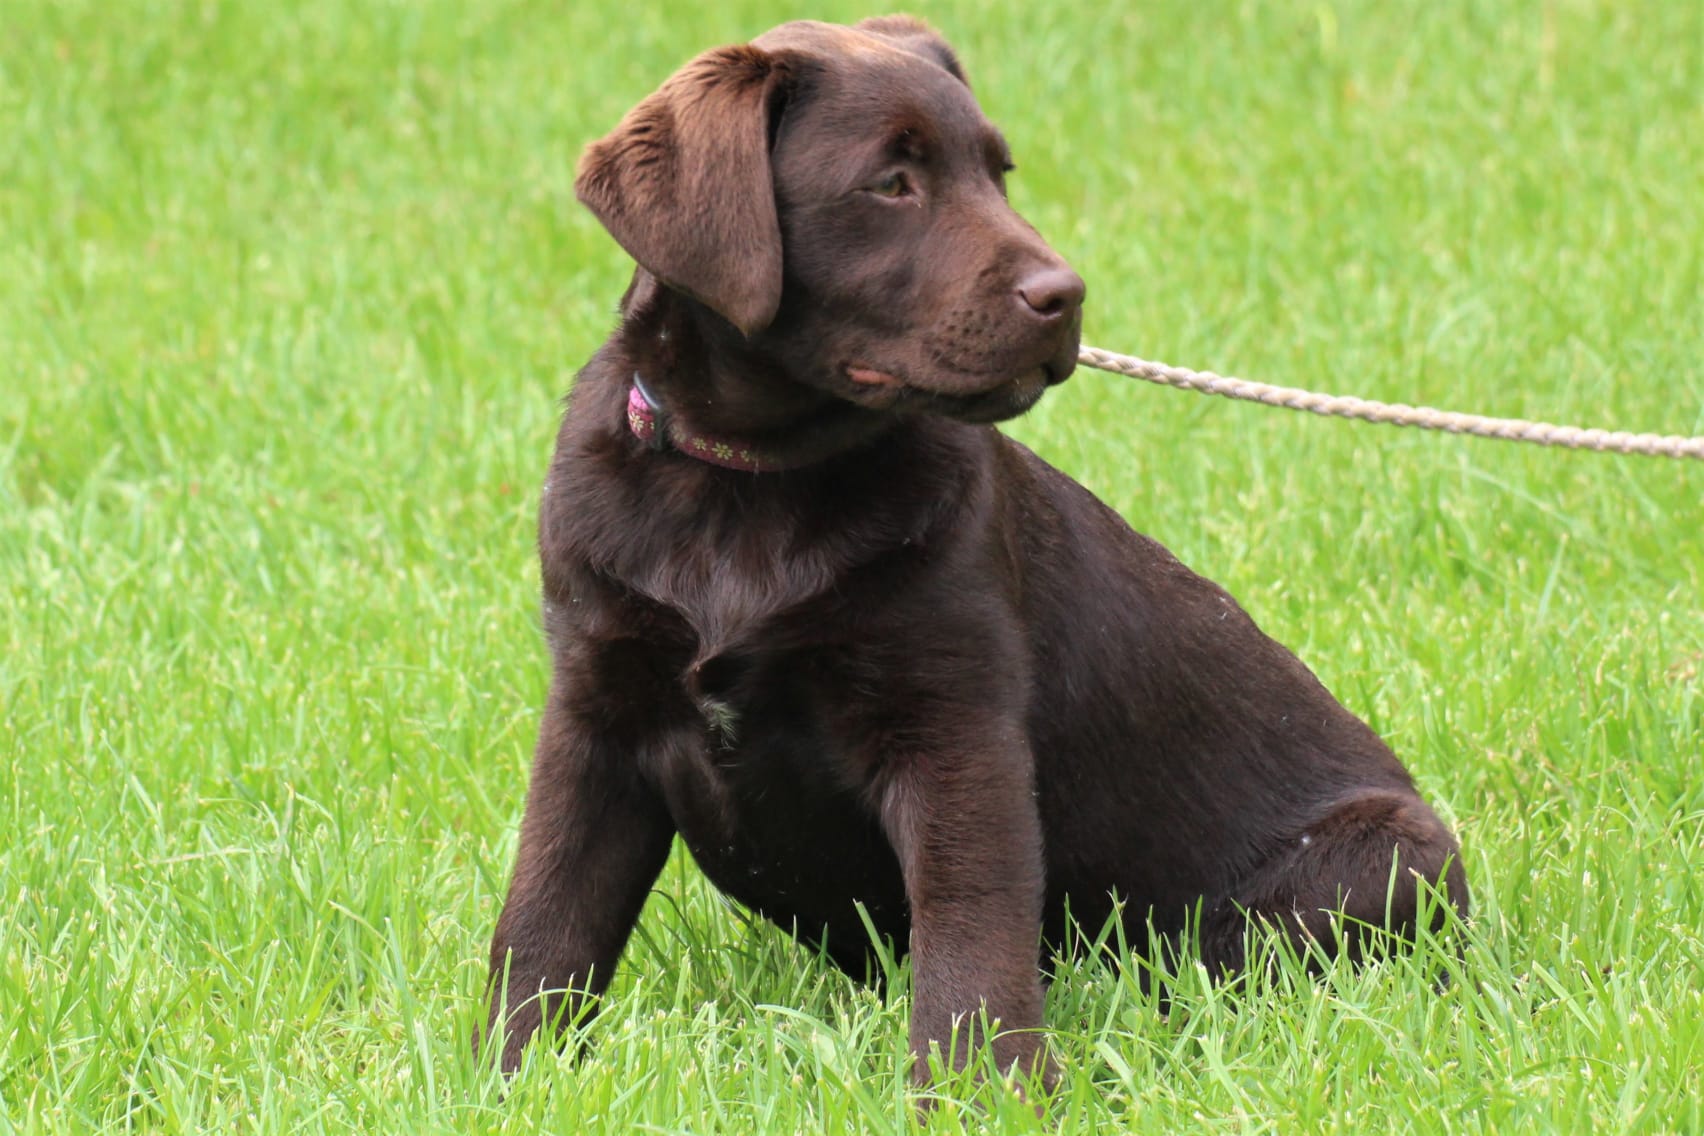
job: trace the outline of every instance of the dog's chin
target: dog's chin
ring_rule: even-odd
[[[931,383],[907,381],[890,374],[862,368],[847,369],[854,388],[848,393],[849,400],[868,409],[931,413],[973,424],[987,424],[1014,418],[1028,411],[1054,381],[1048,366],[1038,366],[994,385],[968,391],[961,389],[943,389]]]
[[[975,424],[987,424],[1008,420],[1022,415],[1036,404],[1050,384],[1045,369],[1037,368],[994,388],[969,396],[936,396],[927,403],[926,410],[960,421]]]

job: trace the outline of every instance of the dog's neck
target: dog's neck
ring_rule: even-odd
[[[622,301],[621,343],[636,379],[627,393],[627,424],[634,435],[655,450],[671,449],[721,467],[754,472],[786,470],[818,464],[869,442],[894,428],[894,417],[853,405],[791,377],[784,366],[703,305],[664,286],[640,268]]]

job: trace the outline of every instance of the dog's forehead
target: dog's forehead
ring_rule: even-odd
[[[808,20],[783,24],[752,40],[752,46],[767,51],[802,51],[822,53],[851,61],[905,57],[922,58],[888,37],[867,32],[853,27]]]
[[[956,74],[945,65],[952,59],[950,49],[922,24],[909,28],[913,34],[904,40],[860,28],[809,21],[794,21],[771,30],[752,42],[752,46],[764,51],[809,59],[808,71],[814,78],[865,91],[866,97],[932,88],[949,92],[948,99],[973,108],[976,104],[961,74]],[[930,43],[937,44],[942,55],[928,49]]]
[[[829,126],[816,135],[843,147],[850,139],[882,134],[910,133],[941,144],[956,140],[970,152],[980,152],[991,138],[998,137],[967,85],[937,59],[887,37],[840,25],[803,21],[782,25],[752,42],[762,50],[804,53],[813,60],[813,93],[794,113]]]

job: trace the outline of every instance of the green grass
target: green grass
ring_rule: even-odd
[[[720,901],[678,855],[660,881],[583,1062],[539,1053],[508,1090],[469,1056],[489,935],[508,870],[546,666],[536,626],[532,517],[564,390],[609,326],[625,259],[571,199],[577,150],[689,55],[800,14],[845,19],[873,12],[836,0],[814,6],[338,0],[0,0],[0,1132],[907,1132],[903,983],[883,1002]],[[1478,910],[1460,966],[1446,950],[1308,985],[1288,971],[1242,997],[1187,983],[1167,1013],[1113,970],[1066,969],[1050,994],[1048,1021],[1068,1072],[1049,1122],[1065,1132],[1690,1132],[1704,1120],[1704,468],[1394,431],[1212,401],[1084,371],[1011,429],[1232,592],[1395,745],[1463,837]],[[1013,198],[1090,281],[1089,342],[1177,363],[1395,401],[1679,433],[1704,430],[1704,6],[1660,0],[1076,4],[919,3],[953,40],[1019,156]],[[1014,1097],[938,1109],[933,1130],[1037,1131],[1043,1125]]]

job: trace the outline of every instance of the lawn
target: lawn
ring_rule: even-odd
[[[571,196],[575,155],[688,56],[800,15],[847,20],[876,12],[839,0],[686,6],[513,0],[0,0],[0,1132],[907,1132],[904,981],[877,997],[719,900],[679,853],[659,882],[582,1061],[540,1051],[508,1088],[470,1055],[491,929],[509,868],[547,665],[537,625],[533,514],[564,391],[610,325],[628,263]],[[1043,1123],[1014,1097],[954,1081],[926,1126],[938,1132],[1700,1132],[1704,1112],[1704,467],[1400,431],[1212,400],[1084,370],[1009,429],[1230,591],[1393,743],[1462,838],[1477,905],[1459,962],[1448,948],[1310,984],[1287,970],[1237,996],[1187,977],[1168,1008],[1107,967],[1062,966],[1047,1013],[1067,1076]],[[1064,4],[947,0],[913,5],[951,38],[1018,156],[1012,198],[1089,280],[1088,343],[1244,377],[1448,408],[1671,433],[1704,434],[1704,5],[1663,0]]]

